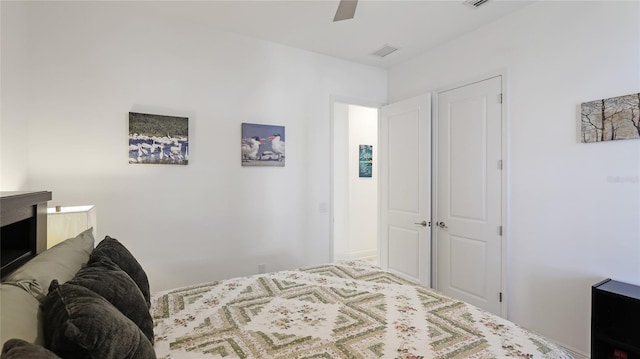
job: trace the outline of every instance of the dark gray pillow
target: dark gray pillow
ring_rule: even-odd
[[[69,283],[78,285],[87,288],[100,295],[112,304],[123,314],[137,325],[153,345],[154,340],[153,327],[153,320],[151,316],[144,297],[142,293],[132,278],[117,265],[107,258],[102,258],[89,263],[85,268],[81,269]]]
[[[94,249],[89,259],[89,263],[100,260],[100,258],[109,258],[123,270],[133,279],[140,289],[145,299],[148,308],[150,308],[150,292],[148,279],[146,274],[140,264],[126,247],[120,243],[117,239],[106,236]]]
[[[56,354],[41,346],[19,339],[11,339],[4,343],[0,357],[0,359],[26,359],[24,358],[33,359],[61,359]]]
[[[60,285],[54,279],[49,288],[49,293],[43,303],[43,319],[45,346],[61,357],[67,359],[155,359],[156,357],[152,344],[137,326],[103,297],[84,287],[67,283]]]

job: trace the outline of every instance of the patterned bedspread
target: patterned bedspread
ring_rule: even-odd
[[[285,271],[248,277],[236,278],[156,293],[151,302],[155,325],[155,346],[158,358],[427,358],[572,358],[556,346],[512,323],[463,302],[458,301],[361,262],[341,262],[295,271]]]

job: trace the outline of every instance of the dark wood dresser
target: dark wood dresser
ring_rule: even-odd
[[[640,359],[640,286],[607,279],[592,286],[591,347],[591,359]]]

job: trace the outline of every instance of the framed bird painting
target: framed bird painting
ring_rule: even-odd
[[[242,166],[268,166],[285,167],[285,126],[246,123],[242,123],[241,146],[241,162]]]
[[[189,162],[189,129],[187,117],[179,117],[129,112],[129,163],[134,164],[164,164],[187,165]]]

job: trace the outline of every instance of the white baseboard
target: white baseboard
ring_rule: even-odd
[[[376,248],[371,250],[367,250],[354,252],[349,253],[349,259],[355,260],[356,259],[360,259],[365,260],[373,258],[377,259],[377,252]]]
[[[377,260],[377,249],[368,250],[353,252],[343,252],[334,254],[334,259],[337,260]]]
[[[575,358],[573,359],[589,359],[589,355],[584,353],[578,352],[575,350],[559,344],[556,344],[559,346],[567,352]]]
[[[334,256],[334,260],[338,261],[343,260],[351,260],[350,255],[351,254],[342,252],[343,253],[335,253]]]

